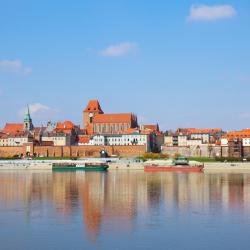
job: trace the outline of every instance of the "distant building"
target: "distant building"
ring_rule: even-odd
[[[221,141],[222,150],[225,152],[227,152],[229,157],[241,157],[250,158],[250,129],[244,129],[240,131],[231,131],[222,136]]]
[[[54,132],[48,133],[44,132],[46,133],[43,133],[41,142],[53,142],[52,146],[67,146],[71,145],[71,138],[70,134],[62,133],[58,133]]]
[[[88,139],[85,137],[80,138],[78,144],[79,145],[86,145],[105,146],[126,146],[141,145],[145,145],[148,152],[149,149],[150,151],[150,136],[147,134],[141,134],[138,130],[138,132],[131,133],[117,134],[97,134],[92,137]]]
[[[91,100],[86,107],[83,112],[83,122],[86,133],[90,135],[95,134],[115,134],[128,129],[130,128],[134,128],[138,127],[136,115],[130,113],[108,114],[104,114],[98,101],[99,100]]]
[[[77,140],[78,132],[80,131],[80,127],[75,125],[70,121],[67,121],[63,122],[59,122],[56,124],[52,124],[50,121],[47,125],[47,129],[46,127],[42,132],[41,138],[41,142],[53,142],[54,147],[55,146],[67,146],[75,144]]]
[[[27,111],[27,113],[25,114],[23,123],[6,123],[6,124],[3,130],[1,131],[0,136],[0,146],[21,146],[26,143],[33,142],[33,137],[32,132],[34,128],[28,106]]]
[[[243,152],[242,141],[241,139],[230,139],[228,142],[228,157],[235,158],[241,158],[243,156]]]
[[[221,137],[223,133],[222,129],[209,129],[189,128],[179,128],[173,133],[167,133],[167,135],[165,135],[164,142],[165,146],[180,146],[178,147],[192,146],[204,144],[215,144]]]

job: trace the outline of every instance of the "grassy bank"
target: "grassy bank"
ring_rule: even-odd
[[[244,159],[242,158],[223,157],[187,157],[188,160],[192,161],[196,161],[204,163],[207,163],[212,162],[210,163],[217,162],[250,162],[250,158],[242,160]],[[146,161],[147,160],[156,160],[163,159],[176,158],[180,156],[181,155],[177,155],[174,157],[170,157],[166,154],[156,153],[146,153],[142,156],[137,158],[140,160]]]

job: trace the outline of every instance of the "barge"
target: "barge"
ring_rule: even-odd
[[[203,163],[195,162],[189,163],[188,159],[187,159],[183,157],[179,157],[179,158],[172,160],[168,160],[156,161],[146,162],[144,166],[144,171],[159,171],[178,172],[202,172],[204,168],[204,164]]]
[[[81,164],[73,163],[53,163],[52,166],[52,170],[55,171],[79,171],[77,170],[86,171],[105,171],[110,167],[106,164],[100,163],[79,163]]]

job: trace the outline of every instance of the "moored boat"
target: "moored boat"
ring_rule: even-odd
[[[152,165],[148,166],[144,166],[144,171],[161,171],[178,172],[199,172],[203,171],[204,166],[203,165],[193,166],[184,166],[180,165],[174,166],[155,166]]]
[[[179,172],[199,172],[203,171],[204,167],[204,164],[197,162],[189,162],[188,159],[187,159],[183,157],[179,157],[179,158],[172,160],[168,160],[156,161],[146,162],[144,166],[144,171],[160,171]]]
[[[53,171],[75,171],[79,170],[86,171],[105,171],[110,167],[106,164],[100,163],[82,163],[78,164],[74,163],[53,163],[52,168]]]

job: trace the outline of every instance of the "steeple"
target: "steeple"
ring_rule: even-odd
[[[27,104],[27,111],[24,117],[24,130],[28,130],[29,131],[33,130],[34,127],[33,126],[32,120],[30,114],[29,107]]]
[[[100,104],[98,100],[90,100],[87,106],[84,110],[83,113],[83,124],[84,128],[86,128],[93,123],[93,119],[96,114],[103,114],[103,110],[101,108]]]

